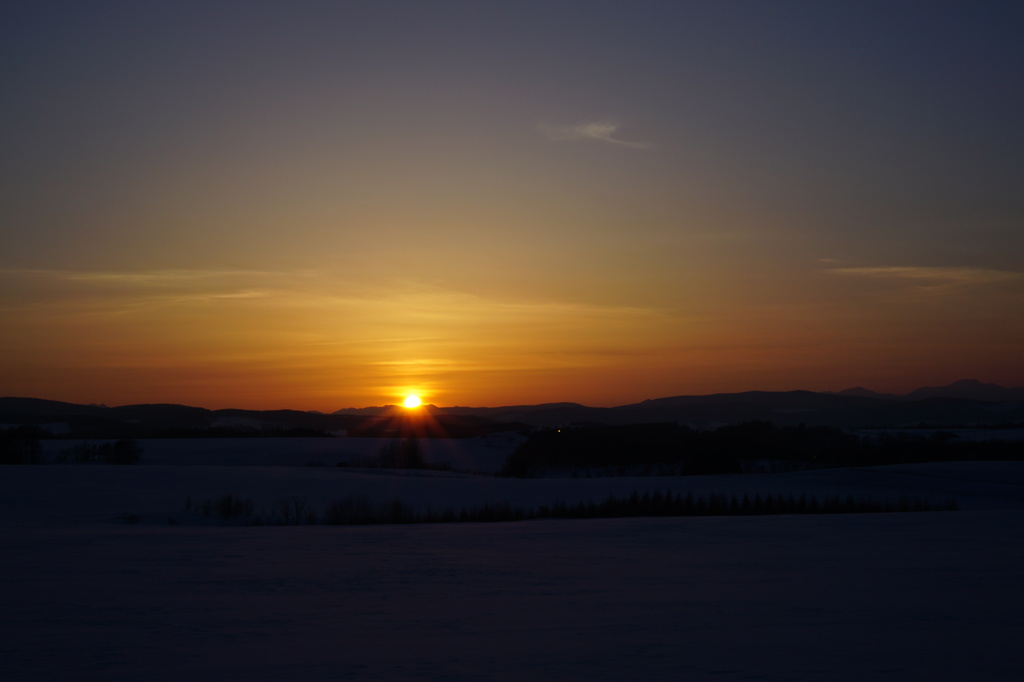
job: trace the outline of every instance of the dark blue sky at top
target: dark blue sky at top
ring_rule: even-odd
[[[1024,49],[1019,38],[1024,12],[1016,2],[561,2],[547,3],[415,2],[12,2],[2,9],[4,181],[8,203],[34,232],[60,235],[58,216],[48,221],[35,211],[47,191],[56,191],[87,211],[95,195],[114,195],[156,164],[208,166],[215,149],[245,157],[250,149],[291,149],[295,155],[325,147],[360,164],[369,144],[391,163],[430,139],[492,140],[491,159],[514,156],[538,123],[564,125],[595,119],[615,119],[623,132],[670,152],[630,179],[656,186],[660,176],[678,184],[677,195],[729,195],[752,211],[798,206],[821,229],[885,238],[895,229],[909,241],[934,237],[949,247],[931,257],[948,262],[966,242],[988,245],[986,256],[1005,268],[1022,208],[1018,190],[1024,180]],[[27,242],[23,266],[39,255]]]
[[[574,119],[597,115],[623,117],[658,134],[714,138],[723,156],[758,164],[758,156],[789,156],[791,164],[816,164],[841,178],[843,167],[859,168],[881,155],[877,176],[913,182],[912,174],[933,175],[950,166],[948,179],[929,177],[928,182],[1003,187],[1019,179],[1024,62],[1019,38],[1023,12],[1018,3],[914,2],[821,3],[799,2],[566,2],[544,3],[417,2],[257,2],[93,3],[5,3],[3,26],[6,142],[22,155],[44,151],[54,155],[93,145],[116,145],[121,140],[157,144],[210,127],[228,126],[250,107],[268,107],[297,124],[326,103],[377,112],[391,106],[396,125],[414,126],[403,107],[419,105],[418,118],[444,117],[449,126],[471,125],[481,110],[504,109],[537,117]],[[434,111],[422,103],[436,92]],[[445,99],[463,107],[449,111]]]

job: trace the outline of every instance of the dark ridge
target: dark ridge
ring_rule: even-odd
[[[410,420],[412,413],[394,405],[345,409],[329,414],[291,410],[216,410],[172,404],[146,404],[115,407],[77,404],[33,398],[0,397],[0,426],[36,425],[58,437],[85,438],[301,435],[329,435],[342,432],[367,436],[406,434],[422,437],[464,437],[520,428],[596,424],[617,425],[662,422],[705,428],[761,420],[784,426],[796,425],[856,428],[905,428],[921,426],[937,428],[1024,425],[1024,388],[1008,388],[966,379],[943,387],[926,387],[902,396],[886,396],[859,387],[834,394],[805,391],[764,391],[663,397],[610,408],[599,408],[566,402],[496,407],[437,407],[429,404],[414,413],[431,418],[420,424]]]

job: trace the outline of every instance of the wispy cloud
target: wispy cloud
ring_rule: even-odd
[[[344,312],[386,327],[505,328],[515,319],[514,328],[530,328],[539,321],[556,327],[628,321],[634,324],[644,319],[653,324],[663,316],[660,311],[640,307],[596,305],[572,301],[491,297],[458,289],[451,289],[404,279],[370,287],[334,273],[312,271],[200,270],[102,271],[0,268],[0,280],[21,280],[6,297],[0,293],[0,309],[56,307],[107,314],[136,312],[158,307],[181,306],[211,302],[257,301],[266,309],[278,307],[291,311],[316,311],[317,320]]]
[[[121,314],[174,305],[221,301],[228,302],[270,298],[296,281],[296,277],[304,273],[286,273],[222,269],[191,270],[104,271],[32,269],[0,269],[0,282],[16,282],[9,292],[0,291],[0,309],[10,312],[17,309],[34,309],[40,313],[45,309],[77,311],[75,313]]]
[[[543,123],[540,127],[541,132],[551,141],[588,140],[595,140],[621,146],[639,149],[649,148],[650,144],[646,142],[630,141],[619,139],[614,135],[620,126],[616,123],[609,121],[597,121],[562,127],[550,126]]]
[[[101,283],[132,285],[173,285],[221,279],[264,277],[281,274],[267,271],[233,270],[160,270],[138,271],[105,271],[26,269],[0,269],[0,276],[13,277],[30,277],[70,282]]]
[[[261,271],[227,270],[158,270],[154,271],[97,272],[75,271],[64,273],[65,278],[70,281],[94,282],[99,283],[122,283],[128,285],[168,285],[236,278],[264,277],[273,273]]]
[[[938,266],[875,266],[867,267],[832,268],[825,271],[835,275],[901,282],[925,290],[943,290],[1024,280],[1024,273],[986,268]]]

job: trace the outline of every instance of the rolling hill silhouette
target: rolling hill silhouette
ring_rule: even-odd
[[[759,420],[785,425],[856,427],[904,427],[922,425],[947,428],[958,426],[1024,424],[1024,388],[1007,388],[965,379],[946,386],[921,388],[902,396],[883,395],[859,388],[833,393],[802,391],[768,392],[764,391],[664,397],[610,408],[589,407],[578,403],[554,403],[492,407],[422,407],[423,419],[415,419],[396,405],[342,409],[330,414],[290,410],[209,409],[171,404],[150,404],[113,407],[77,404],[33,398],[0,397],[0,426],[35,425],[62,437],[119,438],[125,437],[298,436],[343,434],[368,436],[415,435],[423,437],[472,437],[501,430],[581,424],[625,424],[674,422],[696,426],[713,426]]]

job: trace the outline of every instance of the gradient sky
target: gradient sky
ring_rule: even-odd
[[[896,392],[968,378],[1024,386],[1024,4],[1017,2],[518,1],[56,2],[37,0],[0,6],[0,244],[0,394],[102,403],[176,402],[208,407],[333,409],[395,402],[411,391],[438,405],[492,405],[570,400],[600,407],[670,395],[755,390],[839,390],[858,385]]]

